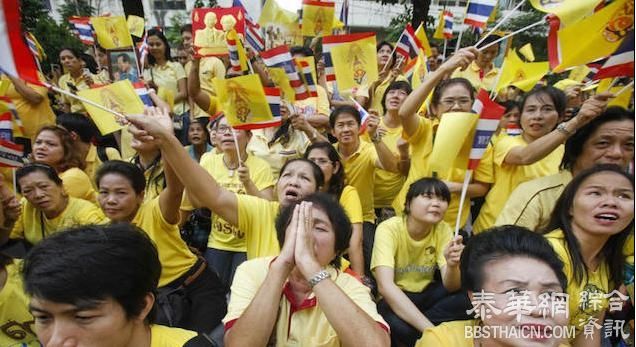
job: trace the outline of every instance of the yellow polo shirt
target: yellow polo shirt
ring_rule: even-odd
[[[453,78],[464,78],[470,81],[476,91],[478,91],[481,87],[488,91],[492,90],[495,87],[497,76],[499,72],[499,68],[493,66],[493,68],[480,79],[480,68],[474,60],[465,71],[461,71],[460,69],[456,69],[451,76]]]
[[[358,149],[350,156],[346,160],[342,160],[347,179],[347,183],[356,188],[360,197],[360,201],[362,206],[363,216],[364,222],[375,223],[375,218],[373,194],[374,180],[374,172],[376,169],[376,162],[378,158],[374,145],[364,141],[360,141]]]
[[[41,347],[33,328],[34,320],[28,309],[29,301],[28,296],[24,293],[23,284],[20,272],[21,264],[20,260],[14,260],[4,267],[7,274],[6,281],[4,287],[0,288],[0,327],[0,346]]]
[[[210,234],[207,247],[217,249],[236,252],[246,252],[245,239],[245,233],[217,215],[213,213],[211,234]],[[237,172],[230,173],[223,161],[223,154],[216,154],[211,152],[203,155],[200,164],[217,182],[221,187],[238,194],[246,194],[244,186],[239,180]],[[259,190],[271,187],[275,184],[268,164],[261,159],[254,156],[248,156],[244,163],[249,169],[251,179]]]
[[[8,87],[3,96],[9,97],[15,106],[19,117],[22,122],[24,130],[24,137],[34,140],[36,133],[43,125],[55,125],[55,115],[50,105],[50,101],[47,94],[48,90],[46,87],[40,86],[24,81],[27,86],[44,98],[39,104],[32,104],[18,92],[12,82],[6,75],[1,76],[1,83],[8,83]],[[41,80],[45,80],[44,76],[40,73],[37,73]]]
[[[416,293],[422,292],[433,280],[435,270],[440,269],[447,264],[443,252],[452,239],[453,232],[449,225],[443,221],[435,225],[429,233],[422,240],[414,240],[407,231],[406,217],[395,216],[379,224],[376,231],[370,269],[373,270],[381,265],[394,269],[394,281],[399,288],[404,291]]]
[[[238,229],[242,231],[245,235],[245,239],[247,260],[260,257],[279,255],[280,249],[274,224],[275,219],[279,212],[280,204],[276,201],[271,201],[252,196],[237,194],[238,212]]]
[[[339,201],[340,204],[344,209],[352,224],[361,223],[363,222],[363,218],[362,207],[359,195],[356,188],[350,185],[346,185],[343,189]]]
[[[388,171],[381,169],[376,169],[375,174],[374,195],[374,208],[380,208],[391,207],[392,202],[402,187],[406,179],[406,177],[401,174]],[[382,141],[393,154],[397,157],[399,157],[399,153],[397,147],[397,142],[402,136],[403,130],[401,126],[390,128],[385,125],[382,117],[379,125],[386,129],[386,134],[382,137]],[[360,137],[365,141],[370,142],[370,139],[367,133]]]
[[[69,197],[68,204],[61,214],[54,218],[48,219],[41,211],[37,209],[25,198],[21,198],[21,213],[18,219],[15,223],[10,236],[11,239],[23,239],[34,245],[42,240],[42,235],[48,236],[59,231],[69,228],[87,224],[106,224],[108,220],[97,206],[88,201],[72,197]]]
[[[66,73],[59,78],[58,83],[59,88],[71,92],[71,88],[69,85],[69,83],[79,90],[79,91],[87,89],[90,89],[90,87],[81,76],[77,80],[71,77],[70,73]],[[81,101],[77,100],[76,98],[72,98],[65,95],[61,95],[62,101],[65,103],[70,105],[70,112],[74,112],[85,113],[87,112],[83,105]],[[89,73],[91,76],[95,84],[102,84],[107,83],[98,75]]]
[[[149,68],[144,69],[143,76],[145,81],[153,81],[158,87],[163,88],[170,93],[171,93],[173,98],[178,92],[178,81],[187,77],[184,68],[180,63],[168,61],[165,65],[161,66],[156,65]],[[182,101],[173,105],[173,109],[172,109],[175,114],[179,115],[189,110],[187,102]],[[167,102],[169,100],[163,100]]]
[[[595,271],[588,271],[587,282],[578,284],[574,279],[574,272],[566,242],[562,230],[557,229],[545,235],[546,238],[564,264],[564,273],[568,280],[567,293],[569,297],[569,324],[576,328],[576,335],[580,334],[589,317],[595,316],[602,312],[608,305],[608,300],[603,296],[613,291],[614,286],[610,281],[608,264],[605,262],[601,263]]]
[[[372,98],[370,107],[367,109],[373,109],[379,112],[379,113],[383,113],[382,100],[383,96],[390,84],[390,79],[388,75],[375,89]],[[370,85],[363,85],[356,91],[355,95],[370,98],[369,89]],[[408,79],[402,75],[398,75],[394,81],[408,81]]]
[[[295,304],[294,295],[288,282],[283,289],[283,294],[280,299],[279,310],[273,334],[277,346],[340,346],[341,343],[336,332],[321,309],[318,301],[313,293],[301,303]],[[246,261],[237,268],[232,286],[228,312],[223,321],[227,332],[248,307],[266,278],[273,257],[266,257]],[[347,273],[341,272],[330,266],[326,269],[337,286],[363,311],[388,331],[388,325],[378,313],[376,305],[372,300],[369,289],[358,280]]]
[[[156,245],[162,269],[158,287],[162,287],[174,281],[186,273],[191,267],[195,265],[197,258],[190,250],[187,245],[182,239],[177,225],[168,223],[164,218],[159,205],[159,198],[158,197],[149,201],[142,203],[131,223],[135,225],[144,231]]]
[[[184,346],[187,342],[197,336],[196,332],[179,328],[163,326],[161,325],[151,325],[150,329],[151,331],[151,341],[150,347],[180,347]]]
[[[512,224],[525,227],[531,230],[539,232],[547,227],[553,210],[557,200],[561,195],[566,186],[572,179],[572,173],[568,170],[563,170],[558,173],[553,175],[537,178],[527,182],[521,183],[510,195],[504,207],[496,220],[495,225]]]
[[[90,179],[92,184],[94,188],[97,188],[96,183],[94,180],[96,171],[98,170],[102,163],[102,162],[98,155],[97,151],[97,147],[91,144],[88,152],[85,159],[86,165],[84,171]],[[121,160],[121,156],[119,152],[116,148],[106,147],[105,149],[108,160]]]
[[[516,147],[524,147],[528,145],[521,136],[507,136],[498,141],[494,148],[495,175],[496,179],[490,190],[486,196],[485,202],[473,227],[474,232],[478,233],[494,225],[495,221],[505,204],[512,191],[520,184],[533,179],[558,173],[558,169],[563,156],[564,148],[562,144],[544,158],[530,165],[512,165],[504,163],[504,159],[511,150]]]
[[[270,147],[268,144],[271,138],[269,135],[270,129],[258,129],[252,131],[252,137],[247,147],[247,152],[264,160],[270,165],[273,177],[277,179],[280,173],[281,168],[288,160],[302,157],[310,142],[306,135],[302,131],[290,130],[290,138],[288,142],[283,144],[280,137]]]
[[[90,178],[85,172],[78,168],[71,168],[59,174],[60,179],[62,179],[64,189],[70,197],[74,197],[96,203],[96,197],[97,195]]]

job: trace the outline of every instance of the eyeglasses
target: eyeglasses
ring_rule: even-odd
[[[233,127],[225,126],[219,126],[216,130],[217,133],[222,134],[229,133],[231,134],[233,129],[231,128]]]
[[[458,99],[450,98],[446,98],[442,100],[441,99],[441,104],[445,106],[446,107],[452,107],[456,104],[457,104],[461,107],[470,105],[472,101],[470,98],[456,98]]]

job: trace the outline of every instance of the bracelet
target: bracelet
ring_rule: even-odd
[[[308,282],[309,282],[310,287],[312,288],[322,281],[328,278],[330,278],[330,276],[329,272],[323,269],[310,278]]]

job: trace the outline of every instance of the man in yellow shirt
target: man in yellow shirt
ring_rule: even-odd
[[[373,193],[375,177],[374,170],[378,168],[393,172],[398,172],[397,165],[397,158],[382,141],[377,130],[379,122],[379,115],[375,112],[369,113],[366,125],[372,144],[361,140],[359,135],[361,126],[361,114],[352,106],[340,106],[333,111],[329,120],[332,134],[337,140],[336,148],[341,156],[348,184],[356,188],[360,196],[363,214],[363,253],[367,275],[370,275],[369,267],[375,231],[375,217]]]
[[[452,78],[459,77],[465,78],[470,81],[476,91],[482,88],[488,91],[492,90],[497,82],[497,77],[499,73],[499,68],[495,67],[493,62],[499,53],[499,44],[495,44],[480,51],[476,59],[463,71],[459,69],[455,70],[451,76]],[[494,35],[489,35],[479,46],[485,46],[494,41],[500,38],[500,36]]]
[[[31,297],[29,308],[35,320],[34,329],[43,346],[71,345],[101,347],[114,346],[169,347],[183,346],[194,341],[203,342],[196,332],[177,328],[171,328],[154,324],[153,312],[158,309],[155,295],[161,271],[157,250],[150,239],[143,231],[127,223],[105,226],[84,226],[57,234],[37,245],[26,257],[22,270],[25,291]],[[43,274],[58,274],[58,276],[47,276]],[[211,342],[199,346],[212,346]]]
[[[557,200],[565,187],[577,173],[598,164],[617,164],[627,170],[634,157],[634,117],[632,113],[619,107],[610,107],[601,115],[575,133],[565,144],[565,150],[560,173],[535,179],[521,184],[512,192],[494,225],[513,224],[526,227],[534,231],[540,231],[546,227]]]

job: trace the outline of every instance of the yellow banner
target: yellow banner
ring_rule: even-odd
[[[432,55],[432,51],[422,23],[421,23],[415,32],[415,35],[418,39],[422,45],[422,49],[424,50],[424,54],[428,57]]]
[[[247,124],[266,122],[266,121],[274,119],[264,92],[259,76],[253,74],[226,79],[221,79],[215,78],[213,81],[219,102],[220,109],[222,109],[230,125],[235,127]]]
[[[129,31],[130,31],[131,35],[133,35],[140,38],[143,37],[144,32],[145,28],[145,22],[144,18],[137,16],[133,15],[129,15],[127,19],[127,23]]]
[[[428,160],[429,164],[429,174],[437,177],[441,179],[449,179],[452,173],[452,168],[467,168],[468,156],[472,146],[474,134],[479,115],[473,113],[457,112],[443,114],[436,134],[433,149]]]
[[[502,66],[503,70],[496,88],[497,91],[512,85],[527,92],[531,90],[537,83],[549,70],[549,62],[543,62],[525,63],[520,59],[514,50],[509,50]]]
[[[376,43],[375,35],[363,39],[351,42],[342,43],[331,48],[331,56],[337,78],[337,84],[341,95],[346,96],[352,95],[353,92],[363,86],[367,86],[379,78],[377,66]]]
[[[333,2],[307,1],[303,4],[302,11],[302,36],[319,37],[327,35],[331,35],[333,29],[335,8]]]
[[[130,33],[128,29],[128,25],[124,16],[112,16],[110,17],[91,17],[91,23],[93,27],[99,44],[105,49],[114,49],[132,47],[133,43]]]
[[[138,95],[137,95],[133,86],[129,80],[122,80],[99,88],[82,90],[78,92],[79,96],[94,102],[119,113],[136,114],[141,114],[144,110],[144,106]],[[118,124],[114,115],[92,105],[82,102],[91,118],[97,126],[101,134],[104,135],[120,130],[122,126]]]
[[[575,23],[586,16],[591,14],[594,12],[594,8],[598,5],[601,0],[552,0],[548,1],[544,0],[530,0],[531,5],[538,10],[545,13],[551,13],[557,15],[563,25],[567,26]]]

